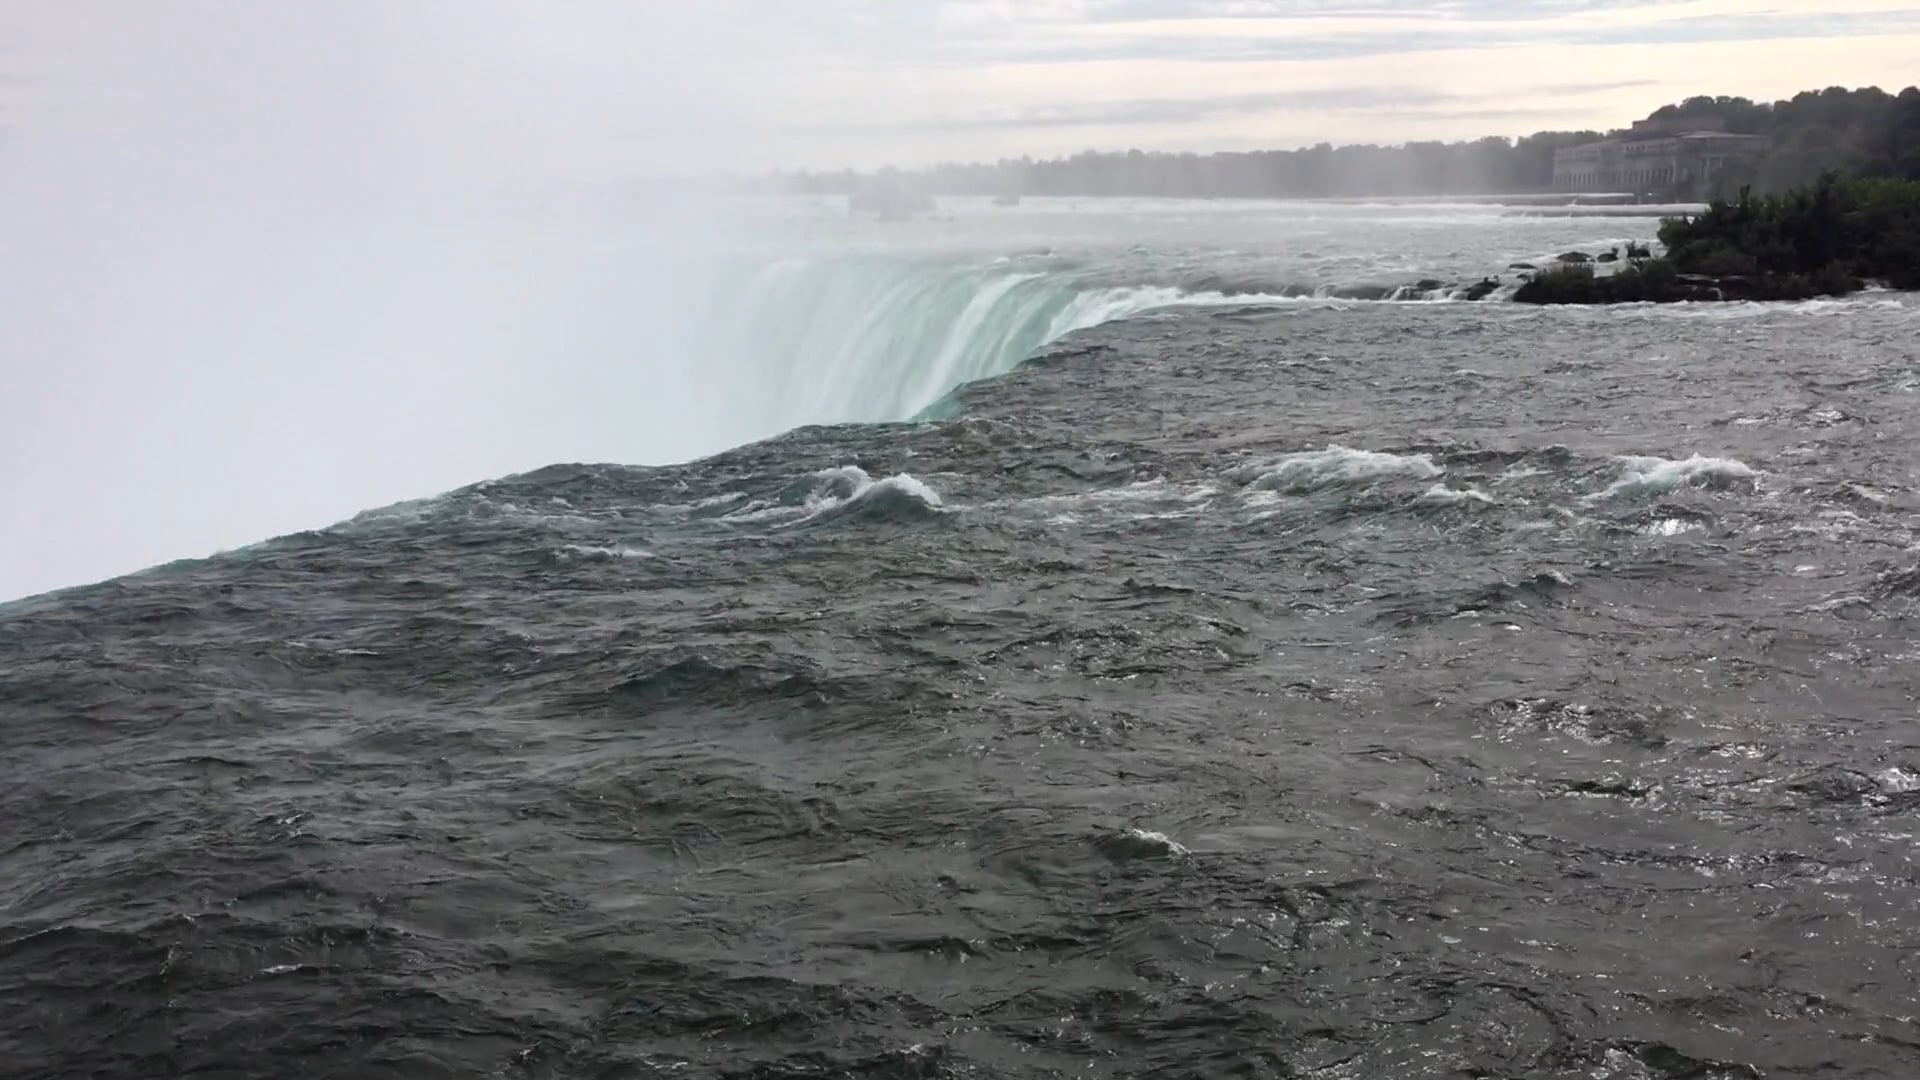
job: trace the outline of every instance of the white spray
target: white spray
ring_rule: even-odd
[[[0,411],[0,600],[331,522],[364,508],[556,460],[660,461],[718,448],[729,433],[708,423],[726,389],[688,357],[701,253],[714,248],[732,219],[640,179],[765,163],[751,123],[758,102],[777,95],[781,72],[732,3],[634,4],[604,0],[538,5],[498,0],[235,4],[216,0],[14,0],[0,21],[0,353],[5,365]]]

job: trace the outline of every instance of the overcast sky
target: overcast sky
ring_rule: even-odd
[[[1904,85],[1920,77],[1920,0],[634,0],[523,3],[507,0],[349,0],[269,5],[273,19],[200,0],[154,0],[138,6],[94,0],[15,0],[4,39],[11,76],[0,88],[16,118],[32,109],[32,72],[54,65],[103,67],[102,24],[120,28],[119,50],[145,50],[148,63],[202,57],[230,67],[249,52],[309,58],[308,65],[256,65],[241,83],[315,91],[329,84],[411,140],[431,120],[436,140],[511,141],[590,170],[657,167],[662,159],[746,167],[860,165],[1068,153],[1083,148],[1237,148],[1475,136],[1615,125],[1668,101],[1703,91],[1771,98],[1822,85]],[[261,34],[285,38],[261,51]]]
[[[815,0],[822,23],[840,26],[841,61],[779,112],[779,119],[851,142],[795,143],[798,156],[845,154],[861,160],[1056,154],[1084,147],[1233,148],[1444,138],[1616,125],[1671,100],[1706,91],[1775,99],[1812,86],[1883,84],[1892,90],[1920,79],[1920,3],[1915,0],[875,0],[863,3]]]

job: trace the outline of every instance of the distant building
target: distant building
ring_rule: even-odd
[[[1728,134],[1717,120],[1685,119],[1668,121],[1637,120],[1628,133],[1616,138],[1555,151],[1553,182],[1555,191],[1629,193],[1683,201],[1702,201],[1719,193],[1729,170],[1749,164],[1767,151],[1770,141],[1764,136]]]

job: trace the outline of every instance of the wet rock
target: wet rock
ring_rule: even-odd
[[[1465,299],[1471,301],[1481,300],[1498,290],[1501,284],[1499,278],[1486,278],[1466,288],[1461,295]]]

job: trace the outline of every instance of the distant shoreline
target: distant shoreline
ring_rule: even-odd
[[[975,194],[931,195],[932,207],[920,207],[902,217],[926,216],[949,204],[992,205],[1014,213],[1019,205],[1045,205],[1050,202],[1159,202],[1236,204],[1277,203],[1353,207],[1383,206],[1392,207],[1461,206],[1510,209],[1515,217],[1662,217],[1703,212],[1709,204],[1630,201],[1634,196],[1603,194],[1536,194],[1468,195],[1438,193],[1418,195],[1330,197],[1310,196],[1254,195],[1203,196],[1106,194],[1055,194],[1028,196],[1018,205],[995,204],[990,196]],[[848,197],[840,194],[788,193],[778,197],[791,199],[845,201]]]

